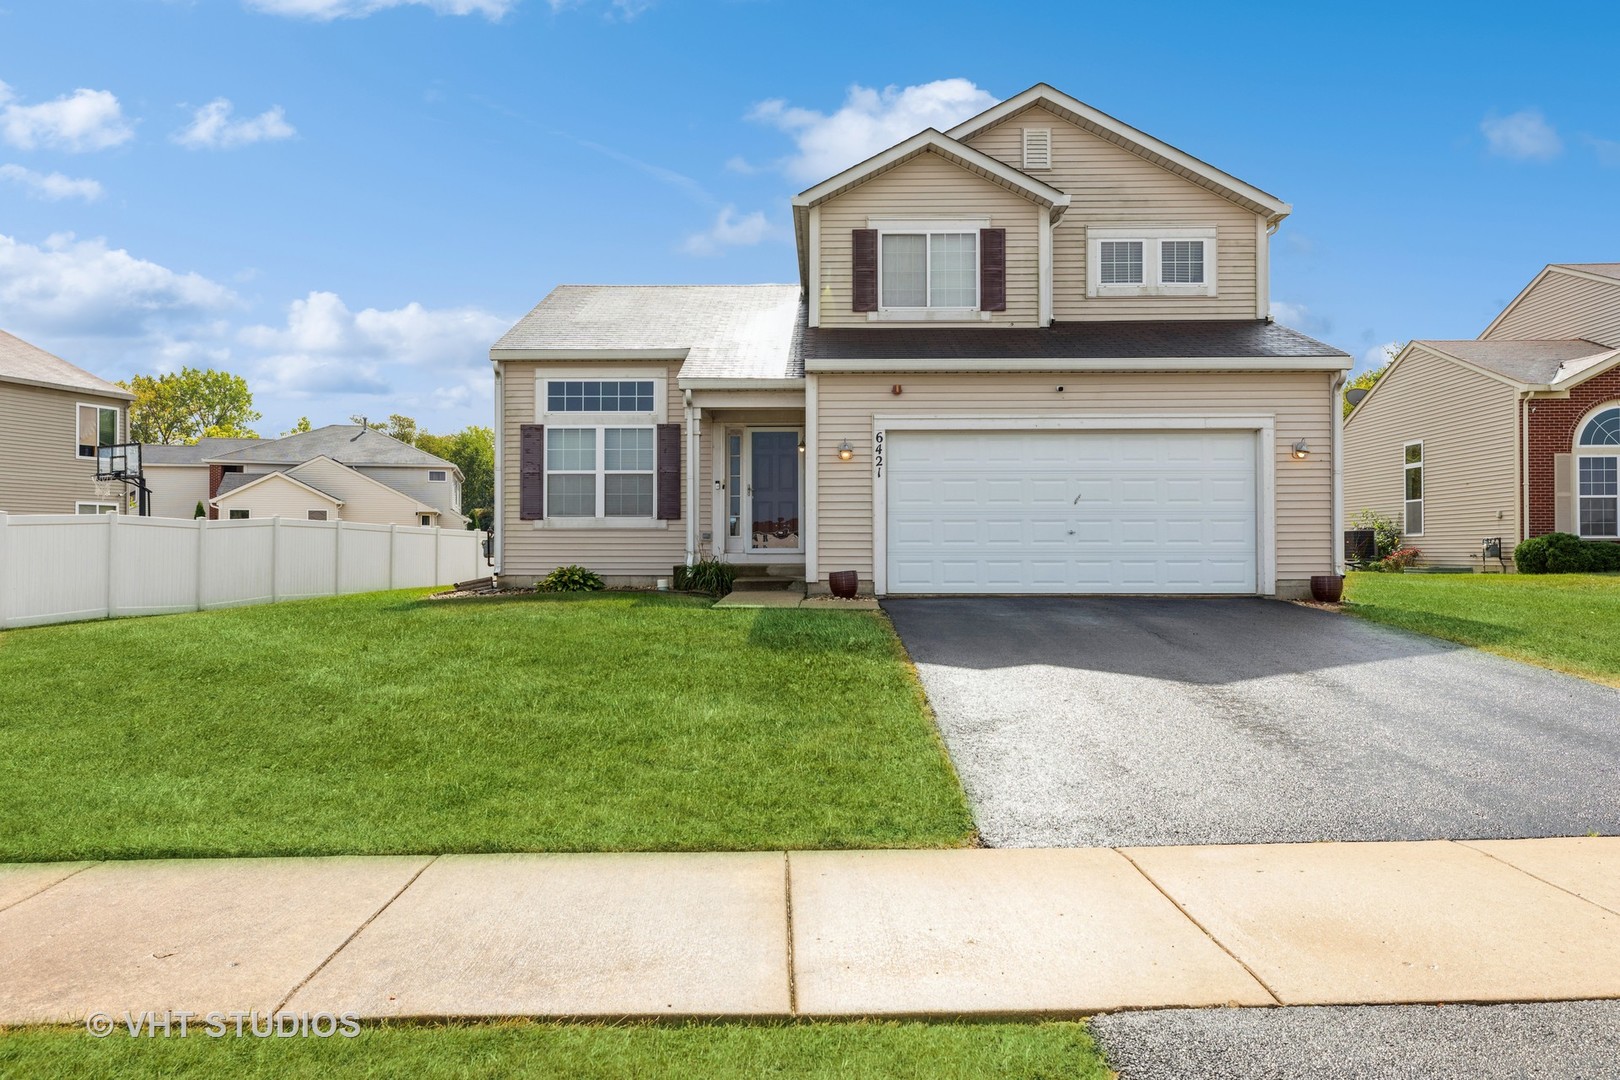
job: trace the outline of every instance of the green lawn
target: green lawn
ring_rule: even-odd
[[[0,636],[0,861],[182,856],[591,850],[692,850],[963,845],[971,839],[972,821],[913,674],[885,617],[871,613],[783,610],[710,610],[706,602],[678,595],[628,594],[438,601],[398,592],[192,614],[16,630]]]
[[[1363,618],[1485,649],[1503,655],[1620,687],[1620,575],[1422,575],[1359,572],[1348,576],[1345,610]]]
[[[911,1080],[1106,1080],[1110,1075],[1082,1023],[1003,1024],[839,1023],[788,1025],[697,1024],[684,1026],[543,1024],[520,1021],[488,1024],[366,1027],[355,1039],[206,1038],[132,1039],[118,1034],[98,1041],[79,1029],[36,1029],[0,1033],[0,1076],[135,1078],[272,1078],[305,1076],[451,1078],[524,1076],[589,1080],[659,1078],[663,1080],[751,1080],[774,1077],[797,1080],[883,1078]]]

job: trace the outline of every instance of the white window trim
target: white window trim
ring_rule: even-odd
[[[226,520],[251,520],[250,508],[228,508],[226,510]],[[240,515],[239,519],[236,515]]]
[[[1132,226],[1126,227],[1087,227],[1087,296],[1092,298],[1125,297],[1214,297],[1218,295],[1218,230],[1213,226]],[[1100,248],[1103,241],[1138,241],[1143,243],[1143,282],[1139,284],[1105,284],[1100,281]],[[1161,282],[1162,268],[1161,240],[1201,240],[1204,244],[1204,283]]]
[[[74,460],[96,462],[98,457],[94,454],[86,456],[79,454],[79,419],[80,409],[91,408],[101,411],[111,411],[115,414],[114,437],[115,444],[121,440],[123,429],[123,409],[94,402],[76,402],[73,414],[73,441],[72,445]],[[99,438],[99,411],[97,421],[98,440]]]
[[[1612,446],[1583,445],[1580,440],[1587,427],[1603,414],[1620,406],[1620,402],[1607,402],[1590,410],[1575,427],[1572,466],[1573,475],[1570,479],[1574,501],[1574,523],[1577,535],[1583,539],[1613,541],[1618,538],[1613,535],[1588,534],[1582,529],[1580,509],[1583,498],[1596,499],[1611,499],[1616,502],[1617,514],[1620,514],[1620,496],[1581,496],[1580,491],[1580,461],[1586,458],[1615,458],[1620,467],[1620,447]]]
[[[427,471],[427,481],[430,483],[445,483],[449,481],[450,475],[448,470],[438,469],[431,469]],[[436,473],[440,474],[436,479],[434,475]]]
[[[596,517],[552,517],[549,511],[549,488],[547,516],[531,522],[534,529],[666,529],[669,523],[657,517],[657,459],[656,426],[667,422],[669,369],[598,365],[587,367],[546,367],[535,374],[535,422],[544,425],[547,431],[553,428],[596,428],[597,463],[596,506],[598,512]],[[607,517],[602,514],[605,504],[605,483],[604,428],[654,428],[654,515],[650,517]],[[596,413],[546,411],[548,381],[575,381],[579,380],[650,381],[654,382],[654,408],[651,413],[630,412]]]
[[[96,510],[97,516],[108,513],[117,514],[121,512],[116,502],[105,502],[97,500],[75,501],[75,515],[80,514],[83,507],[93,507],[104,508]]]
[[[943,321],[988,321],[992,313],[979,310],[982,288],[980,277],[980,230],[990,227],[991,217],[980,217],[945,219],[901,219],[867,218],[867,227],[877,231],[877,268],[878,310],[868,313],[868,321],[895,321],[918,322]],[[905,307],[885,306],[883,302],[883,237],[887,234],[920,234],[926,235],[950,233],[973,233],[975,238],[974,287],[975,298],[972,307]],[[926,276],[929,269],[929,254],[925,247],[925,295],[928,289]]]
[[[1401,477],[1403,514],[1402,519],[1402,537],[1422,537],[1427,524],[1426,499],[1428,488],[1426,472],[1426,453],[1423,440],[1407,441],[1402,444],[1402,472]],[[1406,498],[1407,484],[1407,474],[1414,468],[1419,471],[1421,496],[1416,500]],[[1421,522],[1424,528],[1414,532],[1409,530],[1407,507],[1413,501],[1418,502]],[[1419,449],[1419,460],[1415,462],[1407,462],[1406,453],[1413,445]]]
[[[1052,169],[1052,127],[1024,127],[1022,131],[1022,167],[1024,171],[1045,171]],[[1030,158],[1030,139],[1031,133],[1043,133],[1046,138],[1046,160],[1044,164],[1033,163]]]

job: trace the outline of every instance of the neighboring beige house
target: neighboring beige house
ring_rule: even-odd
[[[1413,340],[1348,418],[1345,431],[1345,506],[1350,513],[1369,509],[1401,522],[1407,545],[1418,548],[1428,566],[1503,569],[1503,559],[1483,556],[1485,541],[1501,539],[1501,556],[1509,560],[1518,540],[1555,531],[1574,533],[1589,539],[1620,539],[1620,307],[1620,262],[1548,265],[1475,340]]]
[[[277,517],[465,528],[468,520],[459,512],[464,476],[455,464],[360,425],[332,425],[276,439],[203,439],[193,446],[147,446],[143,455],[153,515],[190,518],[201,500],[209,517],[231,519]]]
[[[0,511],[16,514],[87,514],[121,512],[125,502],[123,486],[95,482],[97,449],[127,440],[129,392],[10,334],[0,331]]]
[[[1350,357],[1269,320],[1268,238],[1292,208],[1273,196],[1043,84],[948,131],[926,130],[794,198],[798,285],[630,287],[560,286],[490,349],[497,380],[497,568],[519,583],[576,562],[620,583],[644,583],[703,556],[776,567],[825,592],[828,573],[853,570],[876,593],[1127,593],[1300,595],[1340,563],[1337,485],[1338,395]]]

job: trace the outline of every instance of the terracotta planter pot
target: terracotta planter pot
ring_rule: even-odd
[[[1312,598],[1319,602],[1330,603],[1341,602],[1343,591],[1344,578],[1340,575],[1313,575],[1310,580]]]
[[[829,587],[832,594],[837,597],[848,599],[853,598],[857,595],[859,579],[857,573],[852,571],[830,572],[829,579]]]

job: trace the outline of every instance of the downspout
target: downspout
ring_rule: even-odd
[[[698,516],[696,512],[697,498],[699,439],[696,424],[697,411],[692,404],[692,392],[690,388],[683,390],[685,428],[688,446],[687,461],[687,504],[685,508],[686,534],[685,566],[693,566],[697,560]]]
[[[1348,379],[1348,371],[1339,371],[1330,381],[1331,431],[1331,536],[1333,572],[1338,575],[1345,574],[1345,565],[1343,545],[1344,519],[1343,515],[1342,470],[1343,420],[1342,391]]]
[[[1531,391],[1521,389],[1517,395],[1517,418],[1519,423],[1521,447],[1517,469],[1519,509],[1518,535],[1515,539],[1515,544],[1530,537],[1530,461]]]
[[[505,402],[504,389],[504,362],[496,361],[494,367],[494,484],[491,528],[493,535],[494,575],[498,580],[503,571],[503,547],[505,527],[503,514],[504,500],[503,494],[504,482],[504,427],[503,418]]]

